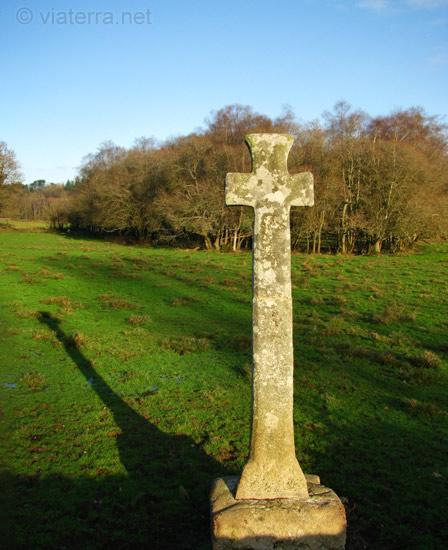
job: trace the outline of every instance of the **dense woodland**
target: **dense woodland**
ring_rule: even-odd
[[[18,163],[4,142],[0,142],[0,216],[27,219],[45,219],[56,229],[120,236],[136,242],[226,250],[237,250],[250,247],[253,218],[251,209],[244,207],[226,207],[224,203],[224,181],[226,172],[250,172],[251,160],[243,136],[255,132],[291,133],[295,140],[288,160],[289,172],[312,171],[315,183],[315,205],[311,208],[293,208],[291,215],[293,248],[310,252],[373,253],[404,250],[418,239],[448,238],[448,129],[437,116],[428,116],[422,108],[397,110],[388,115],[373,118],[341,101],[320,120],[302,124],[287,108],[276,120],[255,112],[249,106],[231,105],[211,113],[204,127],[187,136],[176,137],[160,143],[150,138],[139,138],[129,150],[107,141],[82,160],[77,178],[64,184],[46,184],[41,179],[28,186],[21,183]]]

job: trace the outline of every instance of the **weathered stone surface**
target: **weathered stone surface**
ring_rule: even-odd
[[[253,389],[250,457],[243,471],[236,495],[236,499],[304,498],[308,496],[305,479],[295,456],[293,417],[293,364],[292,309],[290,265],[290,206],[313,205],[313,177],[309,172],[291,176],[287,169],[287,157],[293,141],[292,136],[276,134],[252,134],[245,137],[252,156],[252,171],[248,174],[226,174],[226,204],[231,205],[245,205],[254,207],[253,274]]]
[[[238,481],[238,477],[228,477],[216,480],[211,496],[211,510],[213,541],[213,550],[343,550],[345,546],[346,521],[344,508],[340,500],[332,490],[320,485],[318,476],[307,476],[309,496],[305,499],[247,500],[237,500],[234,495]]]

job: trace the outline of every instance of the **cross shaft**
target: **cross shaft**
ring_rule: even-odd
[[[248,174],[229,173],[226,177],[226,204],[250,206],[254,208],[253,261],[253,357],[252,412],[250,455],[241,477],[236,494],[236,499],[306,498],[308,494],[306,481],[295,455],[293,416],[293,354],[291,276],[290,265],[290,206],[313,206],[313,176],[309,173],[290,175],[287,169],[287,157],[293,142],[292,136],[280,134],[251,134],[245,137],[252,159],[252,171]]]

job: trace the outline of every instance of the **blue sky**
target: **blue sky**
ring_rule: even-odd
[[[168,137],[187,134],[202,126],[210,111],[235,103],[252,106],[256,111],[274,117],[281,114],[283,104],[290,105],[299,119],[309,121],[318,118],[342,98],[373,116],[387,113],[398,107],[422,106],[430,115],[448,115],[448,0],[228,0],[222,3],[203,0],[86,1],[82,0],[9,0],[0,6],[0,63],[2,78],[0,93],[0,139],[15,151],[28,183],[38,178],[60,183],[74,177],[84,155],[94,152],[102,141],[110,140],[124,147],[130,147],[136,138],[145,136],[163,140]]]

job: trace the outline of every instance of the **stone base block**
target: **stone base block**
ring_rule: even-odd
[[[239,477],[225,477],[214,482],[211,495],[211,514],[213,550],[344,550],[346,535],[346,521],[344,505],[333,491],[321,485],[318,476],[306,475],[310,497],[306,499],[241,500],[234,499]]]

